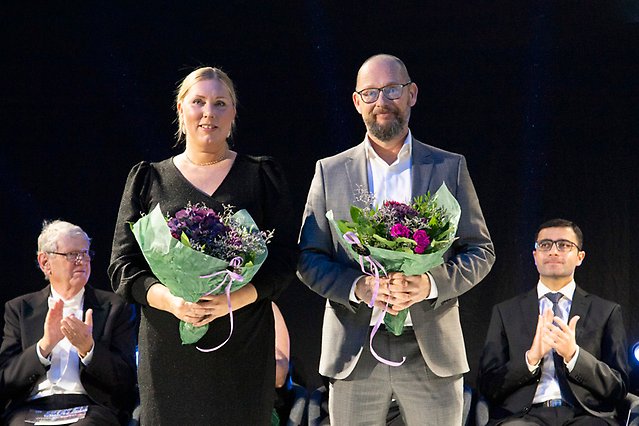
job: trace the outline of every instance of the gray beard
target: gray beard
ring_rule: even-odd
[[[365,119],[365,122],[368,132],[377,139],[385,142],[390,141],[402,134],[406,121],[399,114],[395,114],[395,119],[390,123],[386,125],[380,125],[373,117]]]

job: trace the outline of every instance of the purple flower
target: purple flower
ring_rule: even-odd
[[[403,237],[408,238],[410,235],[410,229],[404,225],[400,223],[397,223],[391,227],[390,232],[391,236],[395,238],[399,237]]]
[[[383,205],[383,209],[387,210],[393,213],[397,217],[401,220],[406,217],[413,217],[418,215],[417,211],[409,205],[400,202],[394,201],[384,201]]]
[[[174,216],[166,219],[171,235],[179,241],[184,234],[193,249],[203,252],[211,256],[226,260],[230,260],[238,256],[242,258],[243,262],[252,262],[257,255],[264,252],[266,243],[272,238],[272,231],[254,231],[245,228],[233,219],[233,206],[225,205],[222,213],[218,213],[202,204],[190,205],[185,208],[177,211]]]
[[[181,231],[178,230],[179,226],[179,222],[177,218],[172,218],[168,221],[168,225],[170,229],[171,234],[173,238],[180,239],[181,235]]]
[[[176,212],[174,219],[177,221],[175,222],[188,218],[189,214],[186,209],[182,209],[184,210],[178,210],[180,211]]]
[[[430,244],[430,240],[428,235],[425,231],[420,229],[413,233],[413,239],[417,244],[413,252],[420,254],[424,253]]]
[[[206,230],[208,234],[216,235],[225,232],[226,228],[217,215],[206,215],[202,220],[200,224],[201,228]]]
[[[168,225],[172,236],[177,239],[181,238],[184,233],[194,247],[206,246],[211,244],[214,239],[227,232],[227,228],[219,216],[214,210],[198,205],[193,206],[189,205],[184,209],[178,211],[173,218],[169,218]]]

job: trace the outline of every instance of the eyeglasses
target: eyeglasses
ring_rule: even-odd
[[[65,257],[68,262],[78,263],[84,261],[91,261],[95,254],[94,250],[87,250],[89,251],[73,252],[64,253],[58,252],[48,252],[49,254],[53,254]]]
[[[582,249],[576,244],[568,240],[555,240],[545,239],[535,243],[535,249],[544,252],[550,251],[554,244],[559,252],[567,252],[571,251],[573,247],[576,247],[579,252]]]
[[[380,92],[383,93],[386,98],[390,100],[395,100],[401,97],[403,92],[403,88],[408,85],[412,84],[412,80],[404,84],[395,84],[389,85],[379,88],[366,88],[355,92],[359,94],[363,102],[368,103],[372,103],[376,102],[379,96]]]

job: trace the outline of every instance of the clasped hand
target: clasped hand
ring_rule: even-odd
[[[392,272],[386,277],[379,277],[379,286],[374,303],[376,308],[384,309],[388,302],[387,312],[392,315],[397,315],[400,311],[426,299],[430,295],[431,285],[428,274],[414,275],[406,275],[400,272]],[[371,302],[374,292],[376,284],[376,277],[366,275],[359,278],[356,284],[355,290],[355,294],[358,299],[368,304]]]
[[[544,313],[538,316],[538,321],[535,334],[532,345],[527,354],[529,364],[533,365],[537,365],[547,352],[553,349],[563,358],[566,363],[570,362],[576,351],[577,346],[575,335],[576,325],[580,317],[575,315],[567,324],[558,317],[554,317],[551,309],[547,309]]]
[[[208,295],[201,298],[196,302],[188,302],[181,298],[175,296],[174,303],[174,307],[172,312],[176,317],[185,322],[198,326],[202,326],[211,322],[215,319],[228,314],[229,312],[227,299],[225,294],[219,295]]]
[[[43,337],[38,343],[43,356],[48,357],[52,350],[60,341],[66,337],[75,348],[80,355],[84,357],[93,347],[94,343],[92,335],[93,322],[92,315],[92,309],[87,309],[84,322],[72,314],[63,318],[64,301],[58,299],[53,307],[48,310],[45,320]]]

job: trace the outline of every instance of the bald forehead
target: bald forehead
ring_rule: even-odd
[[[360,68],[357,75],[356,87],[359,88],[361,84],[366,84],[371,78],[375,78],[381,76],[396,80],[395,83],[404,83],[410,80],[407,70],[403,62],[395,56],[382,54],[371,57],[364,62]]]

